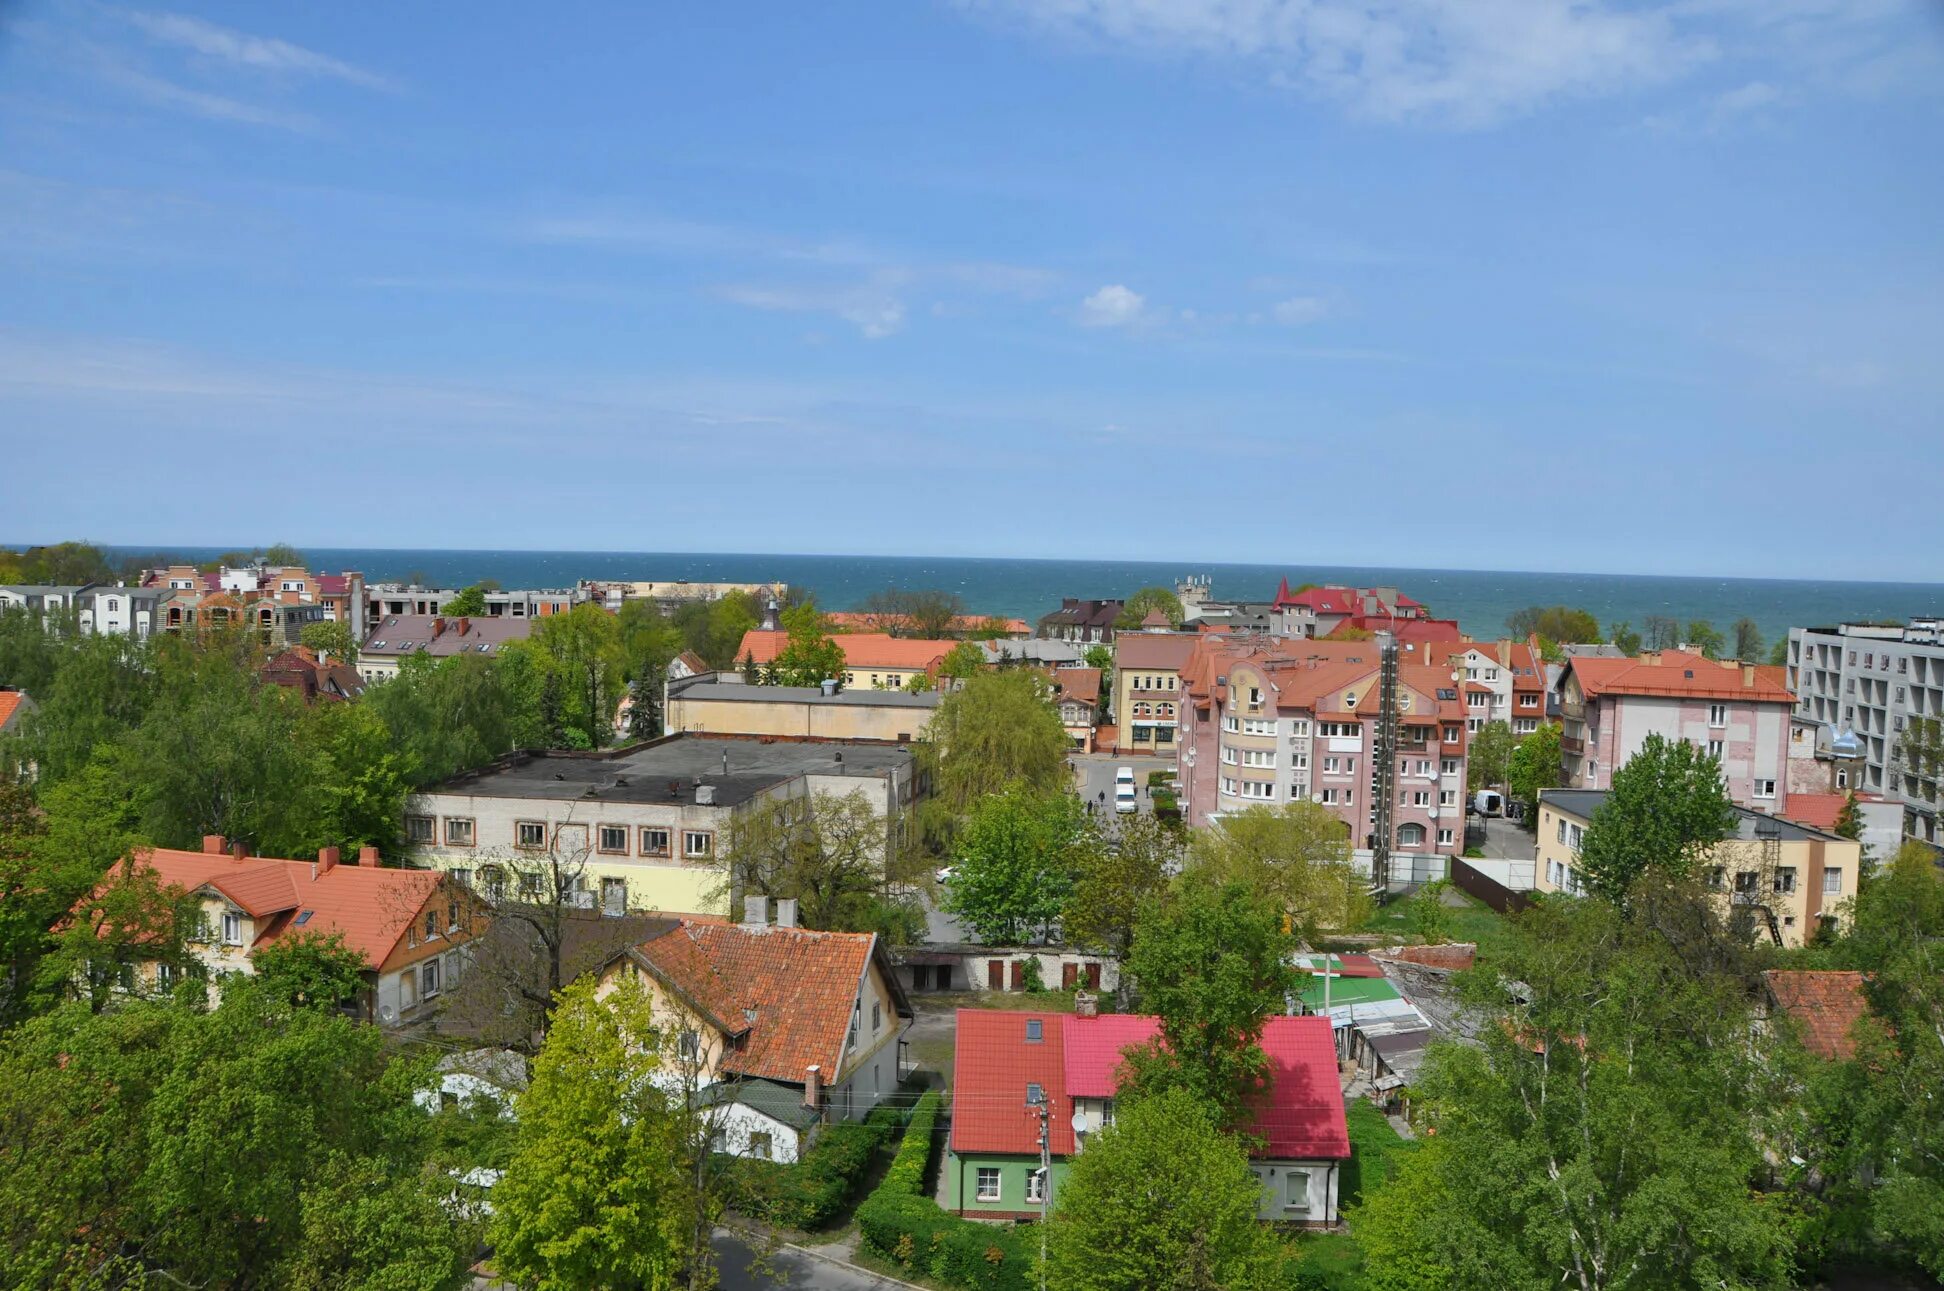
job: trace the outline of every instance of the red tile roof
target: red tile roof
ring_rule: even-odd
[[[1827,793],[1819,794],[1790,792],[1787,798],[1786,813],[1788,818],[1821,830],[1833,831],[1848,798],[1848,793]]]
[[[22,692],[15,690],[0,690],[0,729],[4,729],[12,720],[17,710],[21,709],[24,696]]]
[[[960,643],[950,640],[894,637],[883,633],[839,633],[831,636],[843,652],[847,668],[880,668],[929,670],[941,662],[946,654]],[[787,633],[781,630],[750,629],[745,635],[734,656],[738,664],[751,657],[760,665],[775,659],[789,643]]]
[[[1076,667],[1062,667],[1053,670],[1052,679],[1059,692],[1059,698],[1095,704],[1100,696],[1101,670],[1096,668]]]
[[[1117,634],[1113,647],[1116,667],[1122,669],[1134,668],[1176,670],[1186,662],[1201,638],[1197,633],[1142,633]]]
[[[1273,605],[1278,608],[1300,606],[1309,608],[1319,614],[1360,614],[1363,610],[1363,598],[1374,590],[1339,587],[1313,587],[1300,592],[1291,592],[1286,577],[1281,582]],[[1395,604],[1399,610],[1423,610],[1422,603],[1400,593],[1395,598]]]
[[[1072,1152],[1072,1099],[1111,1097],[1123,1050],[1159,1034],[1157,1018],[1117,1014],[1085,1019],[1066,1015],[962,1009],[957,1014],[952,1145],[955,1152],[1036,1153],[1036,1119],[1025,1112],[1026,1083],[1040,1083],[1051,1102],[1052,1151],[1060,1156]],[[1269,1063],[1270,1087],[1246,1132],[1265,1140],[1260,1156],[1281,1159],[1348,1158],[1349,1143],[1331,1024],[1328,1018],[1275,1016],[1267,1020],[1261,1043]],[[1027,1040],[1026,1019],[1039,1020],[1044,1037],[1037,1043]]]
[[[1609,694],[1714,698],[1752,702],[1793,704],[1794,697],[1785,684],[1785,668],[1765,665],[1749,665],[1712,660],[1690,652],[1670,650],[1630,658],[1572,657],[1566,669],[1579,679],[1581,690],[1589,699]]]
[[[873,934],[834,932],[684,919],[633,952],[665,983],[685,998],[723,1032],[738,1038],[721,1065],[744,1076],[803,1083],[808,1065],[819,1065],[825,1081],[837,1080],[860,986],[877,947]]]
[[[1855,1052],[1855,1025],[1869,1012],[1863,989],[1863,976],[1860,972],[1767,970],[1764,975],[1770,995],[1776,1006],[1798,1022],[1805,1047],[1823,1058],[1834,1060],[1851,1058]]]

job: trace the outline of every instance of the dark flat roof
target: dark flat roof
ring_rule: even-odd
[[[1772,816],[1736,804],[1737,822],[1736,838],[1751,841],[1758,840],[1757,828],[1764,825],[1773,827],[1776,837],[1789,841],[1818,840],[1846,841],[1833,834],[1778,816]],[[1547,789],[1541,791],[1541,800],[1577,817],[1590,820],[1593,812],[1608,795],[1608,790],[1567,789]]]
[[[807,740],[684,734],[602,756],[570,753],[519,753],[477,772],[460,775],[425,792],[558,801],[579,800],[646,804],[695,803],[695,779],[714,789],[714,805],[735,806],[786,781],[808,773],[874,777],[893,770],[909,774],[914,759],[908,748],[891,742],[839,740]]]

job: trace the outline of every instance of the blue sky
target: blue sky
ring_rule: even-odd
[[[81,0],[0,5],[0,478],[0,540],[835,552],[1074,556],[1944,580],[1936,516],[1944,493],[1944,7],[1927,0],[1465,0],[1009,0],[739,5],[216,5],[141,9]]]

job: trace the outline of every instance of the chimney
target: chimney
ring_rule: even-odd
[[[234,859],[241,860],[246,858],[249,854],[247,843],[239,840],[230,844],[230,852]]]
[[[445,629],[446,621],[442,616],[434,617],[432,625],[431,639],[436,640],[441,636]]]
[[[336,846],[327,846],[318,851],[316,871],[319,875],[327,874],[338,865],[341,853],[340,848]]]
[[[703,784],[694,787],[694,801],[696,805],[715,805],[715,786]]]
[[[1080,991],[1075,993],[1074,1004],[1074,1015],[1079,1018],[1095,1018],[1098,1013],[1098,1003],[1097,996],[1088,992]]]
[[[776,926],[782,928],[795,928],[798,924],[798,899],[792,898],[786,898],[777,900],[776,907]]]
[[[1753,688],[1755,684],[1756,669],[1754,664],[1745,662],[1742,666],[1742,683],[1745,688]]]
[[[820,683],[820,690],[823,697],[833,697],[837,692],[837,683],[835,679],[823,679]]]
[[[460,636],[464,636],[468,630],[470,622],[469,617],[459,617],[454,622],[454,630],[456,635]]]
[[[202,850],[204,854],[218,855],[223,854],[226,849],[224,836],[218,834],[205,834],[203,838]]]
[[[805,1069],[804,1092],[804,1107],[818,1113],[821,1109],[823,1086],[820,1065],[812,1064]]]
[[[744,900],[744,913],[743,924],[748,927],[767,927],[769,922],[768,898],[766,896],[746,894]]]
[[[359,855],[355,863],[361,866],[377,867],[380,863],[379,849],[373,845],[365,845],[360,848]]]
[[[1660,651],[1643,651],[1639,657],[1639,662],[1648,666],[1658,666],[1661,661]]]
[[[1501,638],[1498,642],[1498,657],[1500,662],[1509,665],[1511,659],[1513,642],[1510,638]]]

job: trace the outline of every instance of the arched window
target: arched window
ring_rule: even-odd
[[[1415,823],[1406,823],[1399,828],[1398,835],[1399,846],[1412,847],[1420,846],[1424,843],[1425,835],[1425,830],[1423,826]]]

